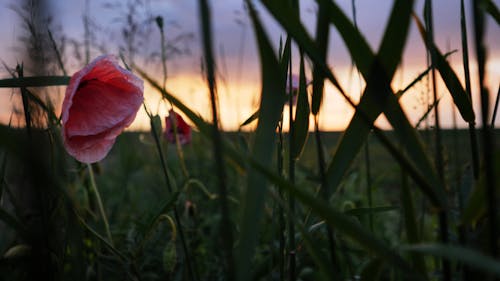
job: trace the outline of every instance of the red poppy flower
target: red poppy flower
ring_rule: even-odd
[[[169,116],[165,117],[165,131],[164,135],[168,142],[172,143],[176,143],[174,131],[174,126],[176,127],[176,131],[179,141],[181,145],[187,144],[191,142],[191,128],[183,119],[183,118],[172,109],[169,112]]]
[[[136,114],[143,101],[143,81],[129,71],[119,66],[115,56],[105,55],[97,58],[84,68],[73,75],[67,88],[62,107],[62,130],[63,142],[67,152],[81,162],[90,163],[98,162],[104,158],[112,147],[117,136],[134,121]]]

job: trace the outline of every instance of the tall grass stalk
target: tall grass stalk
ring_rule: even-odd
[[[472,104],[471,84],[470,80],[469,57],[467,27],[464,4],[464,0],[461,0],[460,5],[460,10],[461,34],[462,52],[464,73],[465,85],[465,89]],[[468,122],[469,130],[469,134],[471,150],[472,163],[472,167],[474,178],[477,181],[479,178],[479,158],[477,140],[476,131],[474,122]]]
[[[278,251],[278,263],[279,281],[285,281],[285,271],[286,267],[285,258],[285,251],[286,247],[285,232],[286,225],[285,224],[284,210],[283,205],[278,203],[278,238],[279,242]],[[277,172],[280,177],[284,177],[284,152],[283,119],[283,111],[280,118],[278,125],[278,135],[277,160]],[[289,55],[285,53],[283,45],[282,38],[280,38],[279,53],[279,60],[280,64],[287,63],[289,62],[284,60]],[[278,190],[278,197],[280,201],[284,201],[284,196],[282,190]],[[291,51],[290,46],[290,42],[287,38],[287,46],[284,48],[289,52]],[[285,70],[285,76],[286,74],[286,68]]]
[[[431,72],[433,101],[435,102],[434,112],[435,142],[435,157],[436,169],[444,185],[445,183],[444,168],[444,164],[442,152],[441,153],[442,146],[439,111],[439,104],[436,103],[437,97],[436,72],[434,66]],[[434,45],[434,32],[433,21],[432,0],[426,0],[425,5],[424,14],[427,31],[427,38],[428,46]],[[447,244],[449,239],[448,236],[448,220],[446,206],[445,206],[438,212],[440,237],[442,244]],[[442,258],[442,277],[444,281],[451,281],[451,266],[448,260]],[[427,50],[430,52],[432,66],[436,60],[436,53],[434,47]],[[443,186],[441,187],[434,187],[437,188],[446,188]]]
[[[492,156],[495,150],[494,141],[494,135],[489,124],[489,93],[484,82],[485,78],[486,48],[484,41],[485,21],[485,13],[481,3],[484,1],[474,0],[473,5],[475,45],[478,69],[478,84],[481,100],[482,134],[482,150],[485,173],[485,179],[486,191],[484,200],[487,202],[488,207],[489,231],[489,247],[491,256],[495,258],[498,257],[498,246],[497,241],[498,237],[497,222],[497,202],[496,181],[494,173],[494,159]]]
[[[167,73],[166,56],[166,52],[165,47],[166,49],[165,43],[164,24],[163,19],[161,16],[157,16],[155,20],[160,32],[160,36],[161,60],[162,70],[163,74],[162,85],[165,90],[166,87]]]
[[[219,190],[222,218],[220,224],[220,229],[223,240],[223,247],[225,259],[225,264],[226,278],[233,281],[235,277],[233,255],[232,251],[233,243],[232,224],[230,220],[227,196],[227,191],[226,174],[223,155],[221,135],[219,129],[219,125],[217,108],[215,70],[214,72],[215,62],[212,47],[212,32],[210,8],[206,0],[199,0],[201,20],[201,24],[203,39],[204,56],[206,67],[206,75],[209,88],[212,113],[212,138],[214,145],[214,153],[219,184]]]
[[[278,228],[279,250],[278,258],[279,276],[279,280],[284,281],[285,279],[285,222],[283,206],[280,204],[278,204]],[[284,177],[284,159],[283,150],[284,146],[283,129],[283,115],[278,125],[278,138],[277,161],[278,176]],[[278,194],[279,200],[283,200],[283,193],[280,189]]]

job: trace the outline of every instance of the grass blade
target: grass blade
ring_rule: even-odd
[[[319,54],[322,58],[323,61],[326,61],[326,57],[328,49],[329,31],[330,29],[328,17],[328,12],[327,8],[323,3],[319,3],[319,7],[317,23],[316,28],[316,43],[318,47]],[[313,115],[317,115],[319,111],[323,97],[324,81],[325,76],[323,72],[321,67],[315,64],[313,70],[313,90],[311,106],[311,110]]]
[[[308,96],[306,87],[306,83],[303,54],[301,55],[300,62],[299,89],[297,101],[296,113],[295,117],[293,121],[293,138],[294,136],[292,151],[292,157],[298,160],[303,149],[308,137],[309,127],[309,118],[310,112]]]

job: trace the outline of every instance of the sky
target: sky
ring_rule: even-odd
[[[260,87],[260,66],[252,26],[243,8],[243,0],[211,0],[214,42],[219,80],[218,87],[221,126],[227,130],[234,130],[255,111],[259,101]],[[174,42],[178,52],[169,53],[167,67],[168,71],[167,88],[190,107],[208,119],[210,115],[209,94],[201,73],[201,45],[198,16],[198,0],[143,0],[144,5],[136,7],[133,18],[138,25],[138,30],[150,35],[137,39],[137,58],[141,59],[152,53],[158,53],[160,42],[159,31],[150,19],[161,15],[165,22],[165,36],[168,43]],[[87,2],[83,0],[45,0],[49,2],[53,28],[57,38],[66,38],[65,61],[69,74],[73,73],[83,66],[75,57],[69,41],[83,42],[84,34],[83,16],[87,11],[92,23],[91,27],[95,37],[92,42],[96,45],[91,50],[91,59],[105,52],[118,54],[118,48],[124,46],[123,27],[126,23],[127,4],[134,1],[105,1],[91,0]],[[433,2],[436,42],[441,51],[458,50],[450,58],[450,62],[459,77],[463,77],[460,31],[459,0],[439,0]],[[23,30],[19,15],[10,8],[17,1],[9,0],[0,0],[0,59],[11,67],[24,58],[19,50],[21,45],[19,38],[23,36]],[[392,6],[393,0],[356,0],[357,24],[373,50],[377,50]],[[340,37],[332,26],[328,55],[328,62],[334,73],[354,100],[358,100],[363,86],[357,73],[351,71],[351,61]],[[413,22],[404,52],[402,67],[397,72],[392,85],[394,90],[401,89],[426,68],[425,48]],[[327,83],[319,126],[324,130],[341,130],[347,126],[353,111],[331,85]],[[500,27],[488,17],[486,39],[488,49],[487,82],[493,97],[500,83]],[[427,83],[423,82],[416,85],[401,101],[407,115],[415,124],[424,111]],[[286,37],[285,33],[261,6],[257,4],[257,9],[265,24],[266,31],[277,50],[280,37]],[[443,84],[438,83],[438,92],[442,99],[440,103],[441,120],[444,127],[452,126],[454,114],[450,102],[450,97]],[[301,4],[301,19],[312,35],[315,25],[316,5],[314,0],[303,0]],[[147,106],[162,116],[167,114],[170,105],[161,102],[158,94],[146,85],[145,96]],[[13,104],[12,91],[1,90],[0,95],[0,122],[7,123]],[[142,108],[130,129],[148,129],[149,123]],[[154,64],[142,63],[143,67],[154,77],[161,78],[161,68]],[[351,0],[336,0],[347,15],[352,16]],[[477,91],[473,89],[473,101],[476,112],[480,112]],[[417,0],[414,8],[417,14],[422,15],[423,0]],[[63,96],[64,88],[53,88],[54,95]],[[469,4],[466,0],[467,20],[472,23]],[[384,128],[391,128],[381,117],[377,123]],[[9,77],[8,72],[0,68],[0,77]],[[465,123],[456,115],[459,127],[466,127]],[[471,70],[475,79],[476,68],[472,59]],[[474,35],[469,26],[469,40]],[[500,6],[500,0],[494,0],[495,5]],[[285,125],[289,116],[285,110]],[[298,62],[297,51],[293,61]],[[293,71],[297,72],[297,62]]]

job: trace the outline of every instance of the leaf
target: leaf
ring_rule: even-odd
[[[470,123],[475,121],[475,115],[470,98],[462,86],[457,76],[437,47],[433,43],[429,43],[426,39],[427,37],[425,29],[422,23],[416,15],[412,15],[420,32],[423,41],[425,42],[427,47],[430,51],[433,63],[438,70],[453,99],[454,102],[464,120]]]
[[[71,77],[67,76],[37,76],[33,77],[29,77],[15,78],[4,79],[0,80],[0,88],[8,88],[29,87],[36,87],[57,86],[61,86],[68,85]]]
[[[293,145],[291,157],[298,160],[303,149],[308,137],[309,127],[309,123],[310,111],[307,91],[306,86],[306,80],[305,75],[303,55],[301,55],[300,62],[299,90],[298,95],[297,106],[294,120],[293,121]]]
[[[447,259],[451,261],[455,261],[476,269],[486,273],[492,274],[497,277],[500,277],[500,262],[477,251],[458,246],[445,245],[441,244],[420,244],[418,245],[414,245],[402,246],[401,249],[407,251],[417,252]]]

